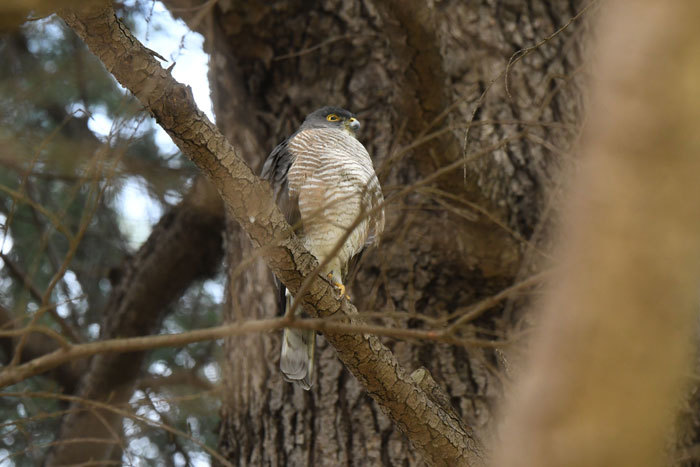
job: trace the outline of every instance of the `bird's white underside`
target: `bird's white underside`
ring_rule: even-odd
[[[382,199],[381,189],[370,157],[363,145],[355,138],[343,130],[323,129],[310,129],[298,133],[289,143],[290,150],[296,157],[289,170],[288,177],[290,196],[297,196],[302,224],[300,236],[306,247],[319,261],[323,261],[332,252],[351,226],[360,218],[362,218],[324,272],[333,272],[339,282],[342,267],[364,247],[370,236],[383,229],[383,216],[371,211]]]

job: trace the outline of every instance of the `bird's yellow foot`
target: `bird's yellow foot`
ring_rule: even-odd
[[[336,282],[332,273],[328,273],[327,277],[335,287],[339,289],[339,290],[341,297],[345,296],[349,301],[350,299],[349,295],[346,293],[346,289],[345,287],[342,283]]]

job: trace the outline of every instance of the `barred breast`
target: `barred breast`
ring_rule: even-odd
[[[297,197],[302,225],[300,235],[307,249],[321,262],[342,242],[342,246],[325,271],[332,272],[342,280],[349,260],[368,243],[374,243],[383,229],[384,221],[383,208],[377,208],[383,201],[381,189],[370,157],[363,145],[354,137],[343,130],[329,129],[310,129],[299,132],[289,143],[289,150],[296,156],[288,172],[288,184],[290,197]],[[351,234],[345,234],[352,228]]]

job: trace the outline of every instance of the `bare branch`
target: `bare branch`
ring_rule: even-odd
[[[453,337],[452,329],[445,331],[394,328],[390,327],[364,324],[355,320],[349,322],[326,318],[293,320],[283,317],[271,319],[253,320],[175,334],[125,338],[105,339],[100,341],[75,345],[59,349],[18,366],[5,368],[0,374],[0,387],[5,387],[46,371],[73,360],[104,353],[122,353],[148,350],[165,347],[178,347],[197,342],[227,338],[257,332],[266,332],[288,327],[317,330],[329,335],[338,334],[355,335],[370,334],[407,339],[425,340],[472,347],[502,347],[508,343],[490,340],[470,339]]]

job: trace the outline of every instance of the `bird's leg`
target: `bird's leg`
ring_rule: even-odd
[[[346,293],[346,289],[344,285],[338,281],[336,281],[335,276],[332,271],[327,274],[327,277],[336,288],[338,288],[340,293],[341,297],[344,296],[349,300],[350,300],[350,296]]]

